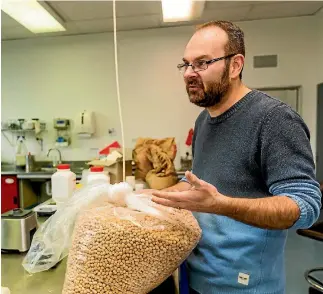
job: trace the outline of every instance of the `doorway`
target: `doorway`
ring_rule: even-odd
[[[290,87],[274,87],[262,88],[258,88],[258,90],[263,92],[271,96],[280,100],[288,105],[294,110],[300,114],[301,114],[301,103],[300,90],[300,86],[292,86]]]
[[[317,180],[321,183],[323,183],[323,83],[317,85],[317,124],[316,155],[316,172]]]

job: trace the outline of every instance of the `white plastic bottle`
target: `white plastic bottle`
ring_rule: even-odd
[[[94,166],[90,168],[90,172],[88,173],[87,180],[87,184],[94,183],[92,182],[98,181],[103,182],[110,183],[110,179],[108,175],[104,172],[104,168],[99,166]]]
[[[27,148],[24,142],[24,137],[20,136],[18,139],[17,145],[16,148],[16,162],[15,160],[16,166],[17,166],[21,167],[26,165],[26,162]]]
[[[10,294],[11,293],[9,289],[10,288],[5,287],[1,287],[1,294]]]
[[[53,174],[51,178],[52,190],[52,197],[55,202],[59,205],[64,204],[72,195],[75,189],[76,185],[76,175],[70,169],[70,165],[68,164],[61,164],[57,166],[57,171]]]

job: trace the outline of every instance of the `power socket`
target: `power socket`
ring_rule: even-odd
[[[108,132],[110,136],[116,136],[116,132],[115,128],[111,128],[107,130],[109,131]]]

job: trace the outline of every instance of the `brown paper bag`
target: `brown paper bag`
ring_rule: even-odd
[[[150,188],[153,189],[159,190],[164,189],[170,187],[174,185],[178,182],[178,179],[176,175],[162,176],[157,176],[154,172],[153,170],[149,172],[148,173],[146,177],[146,181]]]
[[[161,146],[151,145],[147,153],[147,157],[152,164],[154,168],[148,172],[145,179],[151,189],[158,189],[158,190],[166,188],[176,184],[178,180],[174,165],[173,160],[169,158],[167,153],[163,151]]]
[[[136,178],[145,180],[147,173],[154,168],[152,162],[149,160],[148,155],[150,146],[154,145],[155,146],[159,146],[163,152],[165,152],[169,159],[172,161],[175,159],[177,150],[176,147],[175,138],[170,137],[170,138],[159,139],[145,138],[138,138],[136,145],[133,152],[133,158],[136,164],[136,169],[135,176]]]

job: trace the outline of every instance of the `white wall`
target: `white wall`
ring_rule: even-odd
[[[278,68],[274,69],[258,69],[247,70],[245,76],[248,84],[254,87],[302,85],[301,94],[301,113],[311,132],[311,140],[313,152],[315,153],[316,141],[316,106],[317,62],[320,57],[318,48],[317,39],[318,29],[315,17],[304,17],[278,20],[266,20],[256,25],[251,22],[241,24],[245,30],[249,56],[257,54],[278,54],[279,62]],[[252,59],[248,58],[246,67],[249,69],[252,67]],[[319,32],[323,33],[321,27]],[[261,35],[256,33],[261,31]]]
[[[96,155],[92,148],[101,148],[115,140],[120,140],[120,130],[117,107],[112,33],[27,40],[8,41],[2,43],[2,120],[21,117],[26,118],[38,117],[47,121],[50,131],[45,136],[45,147],[43,153],[33,140],[28,140],[28,146],[31,151],[37,154],[39,158],[44,158],[48,149],[53,146],[54,134],[52,127],[52,118],[59,117],[74,118],[82,109],[95,110],[98,129],[96,137],[90,140],[80,140],[73,138],[72,147],[62,150],[63,158],[69,160],[88,159]],[[177,71],[176,65],[181,59],[184,48],[194,29],[193,27],[170,28],[124,32],[118,34],[120,85],[127,147],[133,147],[133,139],[143,135],[158,138],[169,136],[175,136],[182,151],[188,131],[200,110],[189,103],[182,78]],[[298,85],[302,85],[302,114],[312,133],[312,145],[315,153],[315,125],[317,73],[313,70],[321,56],[318,49],[318,18],[311,17],[245,22],[239,23],[245,33],[247,56],[244,72],[244,80],[250,87],[260,87]],[[279,67],[274,69],[252,69],[252,55],[279,54]],[[12,149],[2,135],[2,160],[10,161],[14,158]],[[108,128],[117,128],[117,136],[111,138],[108,134]]]

